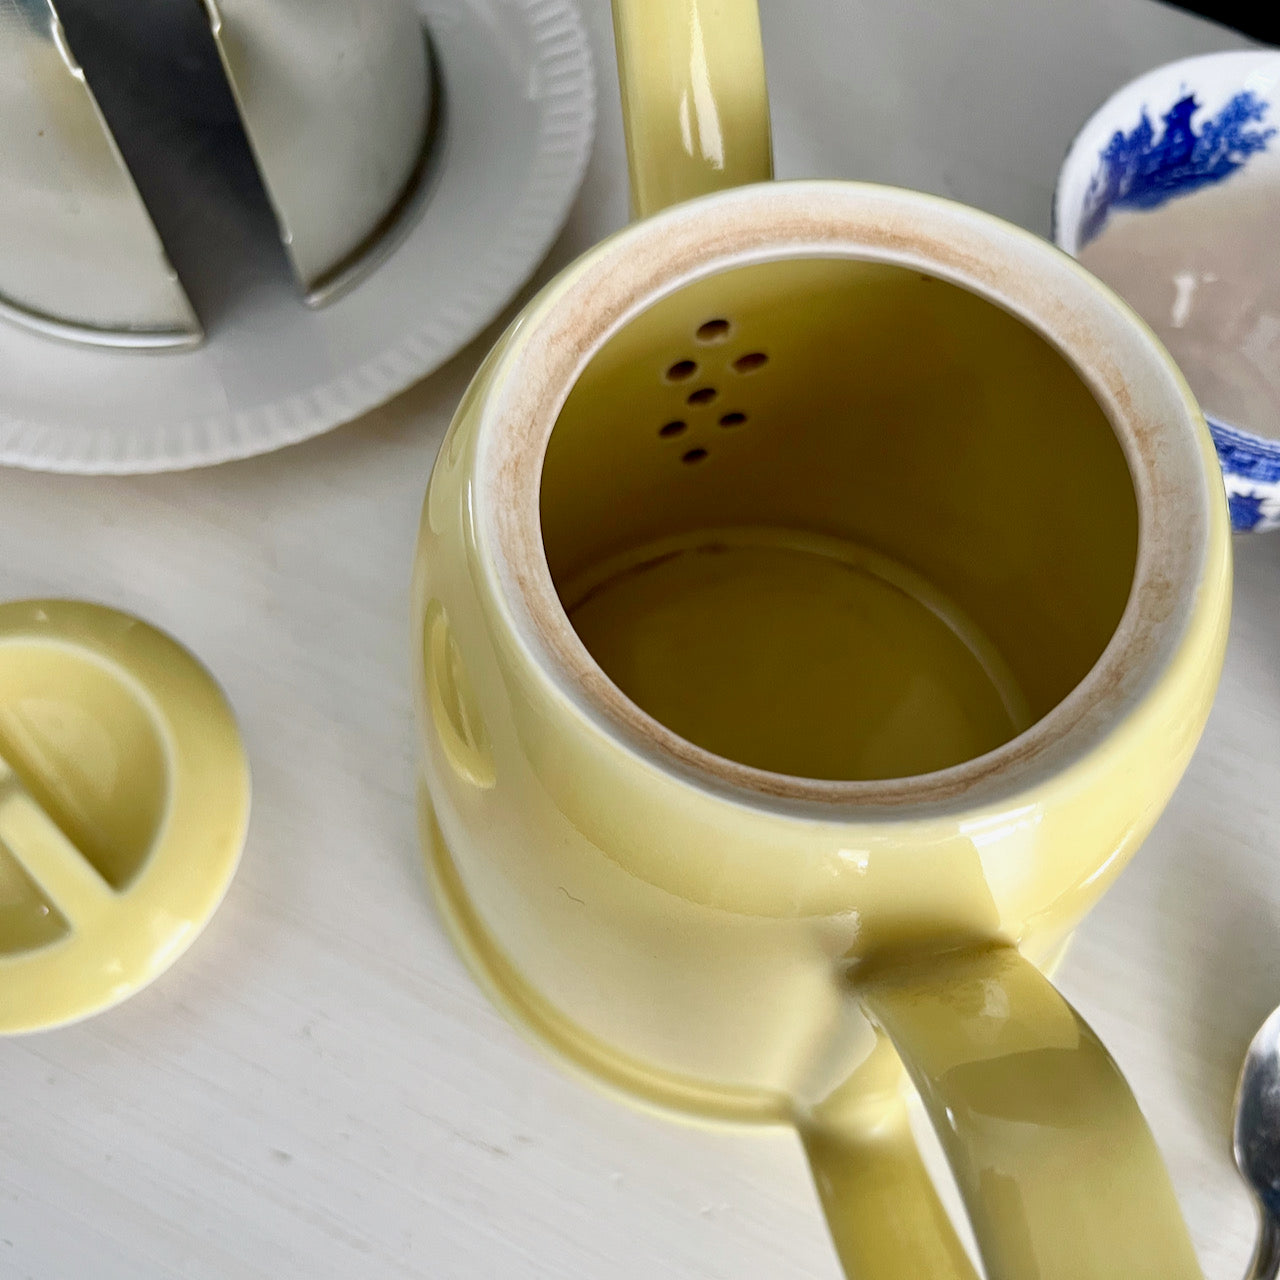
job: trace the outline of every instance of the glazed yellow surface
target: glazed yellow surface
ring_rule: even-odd
[[[219,903],[239,860],[248,818],[249,776],[243,745],[229,706],[210,675],[185,648],[136,618],[91,603],[53,600],[0,604],[0,1033],[28,1031],[72,1021],[113,1005],[153,979],[185,951]]]
[[[1120,1076],[1103,1069],[1094,1038],[1023,960],[1046,962],[1135,851],[1185,767],[1212,699],[1226,634],[1230,570],[1225,512],[1214,512],[1193,621],[1164,675],[1089,753],[1003,804],[880,813],[843,806],[821,816],[737,801],[652,766],[563,705],[510,628],[474,538],[476,429],[497,358],[477,382],[442,451],[425,507],[415,591],[430,807],[423,828],[444,913],[487,988],[518,1020],[590,1077],[642,1100],[702,1115],[796,1123],[804,1136],[849,1274],[896,1274],[894,1258],[958,1257],[909,1143],[895,1084],[849,1112],[837,1105],[877,1053],[863,968],[902,955],[918,983],[913,1002],[937,1001],[935,977],[919,958],[1000,945],[1009,970],[962,997],[983,1017],[956,1029],[949,1048],[991,1121],[957,1130],[951,1157],[1006,1165],[1002,1144],[1039,1125],[1035,1159],[1014,1175],[1012,1199],[992,1198],[976,1172],[968,1203],[991,1267],[1020,1230],[1040,1249],[1070,1236],[1074,1277],[1194,1277],[1194,1263],[1153,1144]],[[867,501],[843,508],[822,487],[841,468],[835,431],[788,501],[767,506],[768,531],[723,524],[740,492],[767,498],[781,473],[761,423],[760,479],[724,489],[722,504],[683,498],[679,486],[716,474],[673,455],[638,397],[595,401],[598,423],[639,419],[634,447],[655,450],[653,466],[623,466],[621,429],[608,456],[593,459],[589,409],[567,404],[543,474],[546,552],[570,615],[595,655],[643,707],[712,748],[821,774],[875,773],[847,754],[872,742],[848,729],[897,674],[928,667],[935,697],[895,740],[892,752],[941,750],[940,707],[965,706],[947,750],[1007,735],[1027,714],[1042,715],[1089,669],[1123,606],[1138,524],[1132,491],[1097,406],[1063,379],[1034,340],[1032,364],[1002,385],[993,355],[987,423],[1019,392],[1037,404],[1036,369],[1047,370],[1042,419],[1055,427],[1043,444],[1040,497],[1056,518],[951,455],[933,472],[923,456],[911,475],[936,497],[898,524],[869,467]],[[1048,1094],[1038,1068],[997,1077],[988,1053],[1006,1034],[1051,1056],[1065,1034],[1084,1056],[1059,1055]],[[1160,1221],[1162,1272],[1136,1271],[1116,1223]],[[874,1200],[860,1200],[866,1182],[899,1187],[897,1238]],[[1067,1208],[1038,1191],[1041,1159],[1053,1159],[1054,1187],[1077,1187]],[[933,1081],[918,1027],[898,1043],[906,1059]],[[1101,1187],[1112,1225],[1079,1243]],[[952,529],[961,518],[985,533],[986,562]],[[800,715],[749,715],[760,690]],[[983,416],[972,406],[958,417],[980,451]],[[670,481],[673,500],[646,503],[640,485]],[[778,527],[808,497],[809,529]],[[904,460],[913,445],[882,441],[880,451]],[[1008,411],[1010,435],[1036,419]],[[1094,1082],[1084,1094],[1068,1083],[1079,1071]],[[909,437],[927,422],[900,418]],[[1006,1015],[1031,986],[1017,1021]]]
[[[569,618],[598,664],[633,702],[683,737],[723,756],[778,773],[826,779],[870,779],[908,776],[946,767],[993,749],[1031,723],[1024,697],[999,653],[957,606],[904,566],[851,544],[771,529],[710,530],[645,547],[597,571],[600,580],[567,588]]]
[[[745,253],[726,269],[686,279],[613,329],[567,387],[541,470],[541,543],[520,566],[499,566],[479,531],[496,488],[480,447],[487,415],[525,390],[503,380],[531,332],[573,330],[563,314],[581,263],[546,288],[505,335],[471,385],[433,471],[423,515],[413,591],[417,703],[423,730],[423,839],[444,919],[482,984],[516,1021],[580,1073],[633,1099],[697,1116],[794,1124],[805,1144],[838,1250],[850,1277],[974,1276],[910,1140],[901,1094],[908,1075],[924,1098],[960,1186],[990,1280],[1192,1280],[1198,1269],[1154,1143],[1124,1081],[1090,1030],[1041,973],[1143,840],[1185,768],[1213,700],[1231,601],[1229,530],[1214,453],[1198,409],[1182,389],[1155,428],[1198,459],[1188,576],[1140,605],[1178,613],[1177,640],[1125,696],[1099,689],[1098,727],[1051,765],[1001,756],[1003,787],[935,793],[928,803],[783,799],[782,772],[836,780],[893,777],[974,758],[1063,707],[1098,664],[1126,614],[1155,495],[1136,492],[1127,457],[1086,376],[1009,308],[939,278],[976,243],[959,213],[930,206],[928,226],[949,228],[938,276],[868,252]],[[640,210],[767,174],[767,113],[753,6],[701,0],[615,0],[636,207]],[[544,554],[563,611],[590,656],[553,670],[514,617]],[[1092,285],[1084,309],[1120,321],[1151,385],[1177,376],[1132,317]],[[1010,227],[993,253],[1023,270],[1076,271]],[[629,698],[628,733],[591,707],[604,688]],[[717,755],[772,771],[741,787],[711,767]],[[636,745],[660,724],[690,749],[680,755]],[[734,165],[695,144],[715,117]]]
[[[1049,343],[1000,307],[950,283],[892,264],[833,258],[802,258],[745,265],[695,281],[648,307],[597,351],[570,391],[548,446],[540,497],[547,560],[566,604],[579,582],[603,565],[653,543],[711,528],[760,527],[826,536],[890,559],[950,601],[998,651],[1037,719],[1083,680],[1115,630],[1132,584],[1138,535],[1137,507],[1127,464],[1107,418],[1075,370]],[[698,337],[716,320],[728,328],[710,341]],[[741,371],[744,357],[765,361]]]

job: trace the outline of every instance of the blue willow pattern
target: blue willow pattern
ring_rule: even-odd
[[[1244,433],[1209,418],[1208,425],[1224,471],[1232,525],[1237,532],[1267,529],[1280,526],[1280,444]]]
[[[1264,151],[1277,129],[1256,127],[1268,113],[1269,103],[1247,90],[1233,96],[1213,118],[1204,121],[1198,134],[1192,120],[1200,105],[1194,95],[1186,92],[1162,117],[1158,134],[1145,107],[1138,124],[1128,133],[1118,129],[1099,156],[1099,165],[1084,199],[1079,240],[1081,248],[1100,233],[1112,208],[1152,209],[1173,198],[1222,181],[1240,168],[1251,155]]]

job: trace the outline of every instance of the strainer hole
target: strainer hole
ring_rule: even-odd
[[[683,381],[693,376],[697,371],[697,365],[694,360],[684,359],[671,364],[666,371],[666,378],[671,381]]]
[[[687,464],[695,464],[700,462],[708,456],[708,452],[705,448],[699,447],[695,447],[685,452],[682,457],[682,461]]]
[[[663,425],[659,430],[659,435],[664,438],[671,438],[680,435],[686,430],[687,424],[681,420],[673,420]]]
[[[687,404],[700,406],[708,404],[715,400],[717,392],[714,388],[708,387],[702,387],[691,393],[687,398]]]
[[[745,423],[747,419],[747,415],[742,412],[734,411],[722,415],[719,420],[720,427],[729,428],[736,427]]]
[[[700,342],[709,343],[721,342],[728,337],[731,327],[729,321],[723,318],[714,318],[703,323],[696,331],[696,337]]]
[[[769,361],[766,353],[759,351],[744,354],[733,361],[733,368],[739,373],[743,374],[753,372],[764,366]]]

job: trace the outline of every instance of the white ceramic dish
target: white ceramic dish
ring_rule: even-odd
[[[1154,69],[1124,86],[1098,109],[1078,134],[1064,162],[1054,199],[1054,242],[1092,268],[1141,312],[1178,359],[1206,414],[1224,472],[1234,526],[1239,532],[1280,526],[1280,274],[1274,249],[1280,238],[1280,51],[1250,50],[1191,57]]]
[[[588,40],[573,0],[416,0],[438,61],[446,112],[435,167],[417,212],[407,215],[393,252],[355,286],[319,308],[305,306],[288,278],[253,277],[226,291],[226,310],[200,347],[187,351],[116,350],[62,343],[0,319],[0,464],[77,473],[130,473],[190,468],[265,452],[317,435],[371,409],[441,365],[498,314],[545,255],[567,214],[582,179],[594,132],[594,84]]]

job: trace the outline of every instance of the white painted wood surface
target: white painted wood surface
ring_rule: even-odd
[[[634,1112],[561,1075],[489,1009],[444,940],[427,897],[415,842],[406,586],[420,501],[434,451],[487,338],[390,407],[321,440],[263,459],[202,473],[119,481],[0,473],[0,597],[81,594],[142,613],[188,642],[223,680],[243,724],[255,772],[255,813],[242,868],[222,910],[185,959],[156,985],[117,1010],[76,1028],[0,1043],[0,1277],[70,1280],[565,1277],[575,1280],[836,1280],[838,1273],[796,1141],[786,1132],[690,1128]],[[1228,1113],[1235,1072],[1251,1033],[1280,993],[1280,534],[1239,543],[1234,630],[1220,699],[1184,785],[1139,859],[1083,928],[1060,978],[1125,1066],[1168,1156],[1210,1280],[1235,1280],[1250,1248],[1251,1211],[1228,1162]],[[955,196],[1047,233],[1051,183],[1074,128],[1119,81],[1173,56],[1240,45],[1240,38],[1147,0],[762,0],[781,173],[886,180]],[[602,70],[600,138],[586,188],[550,265],[562,264],[625,218],[625,180],[605,0],[585,0]]]

